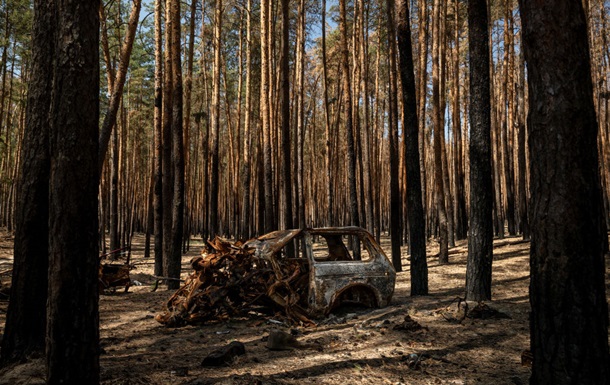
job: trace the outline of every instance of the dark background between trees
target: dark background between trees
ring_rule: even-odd
[[[278,228],[360,225],[378,237],[386,231],[392,235],[391,258],[400,271],[400,245],[409,244],[413,296],[428,293],[425,242],[440,242],[439,262],[447,263],[456,239],[470,238],[466,299],[491,300],[492,238],[518,234],[532,241],[532,349],[534,356],[533,383],[608,383],[608,315],[604,289],[604,252],[608,251],[607,227],[610,220],[610,138],[607,77],[610,48],[606,37],[608,4],[603,1],[443,1],[327,2],[301,1],[117,1],[108,2],[44,1],[4,0],[0,5],[0,224],[16,234],[12,297],[0,358],[6,363],[46,348],[49,383],[72,379],[97,382],[97,254],[128,247],[135,232],[148,233],[147,253],[154,254],[157,276],[179,277],[181,252],[189,247],[189,236],[246,238]],[[65,333],[78,324],[87,343],[79,350]],[[67,374],[60,365],[80,368]],[[81,295],[67,298],[72,289]]]

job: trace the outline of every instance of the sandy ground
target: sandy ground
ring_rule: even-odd
[[[143,285],[131,287],[127,294],[122,291],[100,297],[101,342],[101,384],[335,384],[527,384],[531,368],[521,365],[521,354],[529,345],[528,317],[529,243],[510,237],[494,241],[493,300],[488,305],[504,314],[505,318],[474,319],[466,318],[460,323],[454,319],[460,316],[456,301],[464,292],[467,246],[465,241],[460,241],[450,252],[450,265],[439,265],[435,258],[435,242],[430,242],[428,256],[430,296],[410,298],[409,267],[406,252],[403,257],[404,271],[398,274],[394,296],[390,306],[375,310],[347,309],[337,318],[339,322],[311,328],[294,328],[299,340],[309,344],[311,348],[282,351],[269,351],[264,341],[269,332],[279,327],[263,318],[235,319],[230,322],[170,329],[160,325],[153,319],[172,293],[161,288],[153,293],[152,261],[143,259],[143,236],[137,236],[134,242],[133,260],[138,266],[130,275]],[[44,362],[38,359],[0,370],[0,384],[44,384]],[[236,358],[228,367],[205,368],[200,365],[205,355],[233,341],[244,342],[247,354]],[[0,273],[10,268],[12,260],[12,238],[5,232],[0,234]],[[183,278],[189,274],[188,261],[200,252],[202,241],[193,241],[190,252],[183,258]],[[416,331],[395,329],[407,314],[424,328]],[[4,324],[7,302],[3,299],[0,303],[0,325]],[[389,239],[383,238],[382,247],[389,251]],[[610,277],[610,260],[607,260],[607,276]]]

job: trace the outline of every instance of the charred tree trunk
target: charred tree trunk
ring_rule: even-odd
[[[417,106],[411,38],[410,22],[408,0],[400,0],[398,8],[397,28],[399,55],[399,68],[402,86],[403,104],[403,113],[404,119],[403,126],[405,134],[407,186],[407,210],[409,229],[409,236],[411,291],[411,295],[428,295],[428,270],[426,256],[425,222],[422,202],[421,185],[421,178],[419,166],[419,155]]]
[[[432,80],[433,94],[432,98],[433,110],[432,114],[433,118],[434,136],[433,140],[434,152],[434,185],[435,189],[434,193],[439,225],[439,263],[444,264],[448,263],[448,222],[445,198],[443,176],[442,148],[441,137],[444,133],[441,116],[444,112],[441,110],[440,91],[440,81],[439,79],[440,67],[439,53],[441,45],[440,22],[440,0],[434,0],[433,34],[432,61]]]
[[[469,154],[470,158],[470,227],[468,241],[468,252],[466,282],[466,299],[474,301],[491,300],[492,261],[493,255],[493,193],[491,161],[491,143],[490,90],[489,49],[487,4],[485,0],[469,0],[468,5],[469,47],[470,63],[470,125],[471,129]]]
[[[221,52],[222,36],[221,37],[222,27],[222,13],[223,7],[222,0],[217,0],[215,8],[214,49],[214,60],[213,83],[212,105],[211,136],[211,157],[210,204],[209,212],[210,218],[209,231],[211,240],[219,233],[219,224],[218,213],[220,209],[219,200],[219,184],[220,180],[219,173],[219,155],[220,113],[221,109],[220,102]]]
[[[252,94],[251,86],[252,74],[252,61],[251,18],[252,0],[247,0],[246,19],[247,27],[246,36],[246,63],[245,108],[244,131],[243,137],[244,147],[242,167],[241,171],[242,175],[241,180],[243,184],[242,211],[242,215],[240,219],[241,223],[241,235],[245,240],[251,237],[252,228],[250,218],[254,216],[251,214],[250,201],[251,190],[250,186],[251,180],[251,166],[252,162],[250,149],[251,145],[251,140]]]
[[[604,219],[597,147],[597,125],[594,105],[585,14],[580,1],[574,0],[559,3],[547,0],[535,2],[519,1],[523,24],[525,56],[527,62],[529,94],[529,137],[531,184],[531,198],[530,215],[532,234],[530,257],[531,349],[534,356],[531,384],[610,384],[610,364],[608,346],[608,310],[605,291],[604,240],[607,236]]]
[[[396,75],[397,77],[396,56],[396,36],[394,28],[394,10],[395,4],[393,0],[387,0],[386,5],[388,33],[389,57],[389,91],[388,95],[389,103],[388,120],[389,132],[389,153],[390,175],[390,224],[391,246],[391,256],[392,262],[397,272],[402,271],[401,250],[401,239],[402,235],[401,226],[401,216],[402,212],[399,185],[399,151],[398,124],[397,120],[398,112],[397,98],[398,96]]]
[[[56,28],[55,1],[37,0],[34,4],[34,22],[32,38],[32,65],[30,77],[25,126],[17,192],[17,203],[15,214],[14,260],[13,267],[12,284],[5,328],[1,348],[0,360],[3,364],[21,359],[35,353],[44,353],[45,344],[46,318],[40,315],[45,313],[47,296],[49,241],[49,181],[50,165],[49,142],[49,115],[51,104],[53,80],[53,61],[55,50],[53,39]]]
[[[171,0],[171,16],[172,20],[170,33],[171,37],[172,50],[171,54],[172,68],[172,145],[173,187],[171,247],[168,256],[168,276],[172,278],[179,278],[181,269],[181,254],[184,222],[184,156],[183,133],[183,98],[182,79],[180,23],[180,0]],[[168,289],[176,289],[180,286],[180,282],[176,280],[168,280]]]
[[[163,163],[162,188],[163,208],[163,276],[168,276],[168,264],[170,257],[172,241],[172,219],[173,187],[172,146],[172,113],[173,109],[172,96],[172,57],[171,30],[172,26],[171,13],[171,0],[165,0],[165,38],[163,82],[163,111],[162,115],[163,145],[163,153],[162,157]]]
[[[360,226],[357,196],[356,179],[356,162],[354,136],[353,117],[352,106],[351,75],[349,65],[349,55],[348,46],[346,0],[340,0],[340,22],[339,24],[341,44],[341,64],[343,84],[343,96],[345,104],[344,109],[344,115],[346,132],[347,154],[347,176],[349,196],[349,202],[350,222],[352,226]],[[355,259],[360,259],[359,243],[355,242],[353,254]]]
[[[455,198],[456,204],[455,219],[455,235],[458,240],[466,239],[468,230],[468,217],[466,209],[465,188],[465,179],[464,164],[462,155],[463,151],[463,143],[461,126],[460,107],[460,71],[459,67],[460,61],[460,28],[454,28],[453,70],[454,87],[453,100],[453,119],[454,149],[455,189]],[[457,27],[460,23],[459,0],[455,0],[454,5],[454,22]]]
[[[46,351],[47,355],[47,384],[95,384],[99,382],[98,243],[98,203],[99,67],[99,1],[58,0],[57,38],[54,58],[55,74],[51,112],[51,131],[50,140],[51,168],[49,182],[49,235],[50,245]]]
[[[326,226],[334,226],[333,202],[332,166],[331,126],[330,109],[328,94],[328,74],[327,61],[326,38],[326,0],[322,0],[322,35],[321,37],[322,53],[323,81],[324,93],[325,119],[326,159],[325,167],[326,179],[325,191],[326,195],[328,213]]]

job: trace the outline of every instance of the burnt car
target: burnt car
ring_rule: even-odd
[[[393,295],[396,275],[394,268],[380,247],[365,229],[354,227],[342,227],[276,231],[248,241],[232,243],[219,237],[208,241],[202,255],[191,260],[192,272],[181,287],[167,301],[166,310],[154,318],[159,322],[171,327],[210,322],[225,321],[232,317],[254,315],[282,319],[285,323],[315,326],[313,319],[323,317],[343,305],[355,305],[369,307],[382,307],[388,305]]]
[[[336,227],[307,229],[285,230],[276,231],[248,241],[244,246],[255,249],[255,256],[274,265],[298,264],[303,278],[292,281],[292,289],[300,295],[299,305],[312,317],[325,316],[340,306],[350,304],[372,307],[384,307],[390,303],[395,287],[396,272],[388,258],[370,233],[360,227]]]

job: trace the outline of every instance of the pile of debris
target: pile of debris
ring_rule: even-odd
[[[240,242],[233,244],[217,236],[213,241],[209,241],[201,256],[190,261],[194,271],[168,301],[166,310],[155,317],[157,321],[169,327],[177,327],[189,324],[198,324],[211,321],[225,321],[231,317],[244,316],[250,314],[259,314],[273,317],[289,324],[314,325],[304,308],[307,298],[308,272],[306,266],[292,259],[286,258],[280,260],[259,256],[255,253],[256,249]]]
[[[136,266],[130,263],[130,258],[129,247],[119,249],[115,250],[100,256],[100,260],[98,282],[100,293],[110,294],[115,292],[117,287],[123,287],[126,293],[131,285],[130,270],[134,269]],[[120,261],[125,254],[126,258],[125,262]]]

